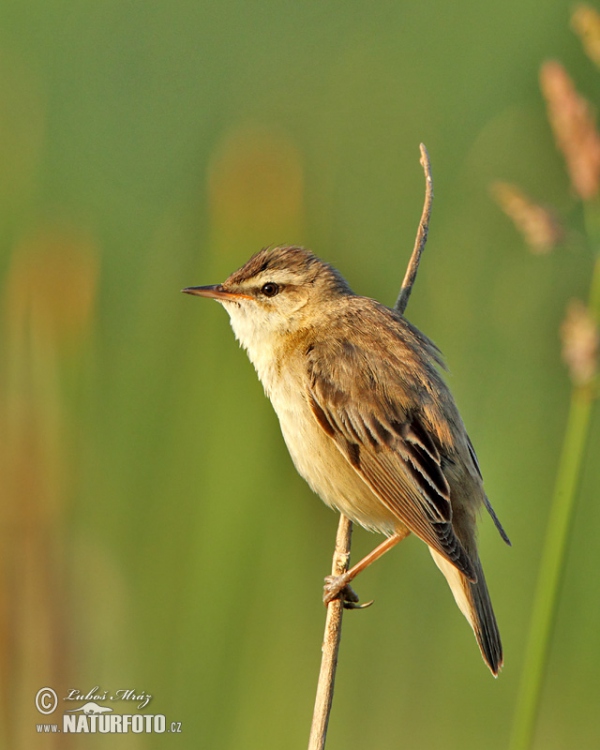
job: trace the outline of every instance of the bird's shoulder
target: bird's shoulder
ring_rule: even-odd
[[[434,343],[397,312],[369,298],[351,295],[340,300],[323,315],[321,325],[313,327],[304,342],[302,354],[307,370],[315,384],[339,390],[351,399],[359,392],[361,397],[384,398],[387,402],[395,396],[416,398],[418,394],[434,396],[447,388],[438,370],[444,367],[441,353]]]
[[[318,329],[313,329],[302,345],[301,356],[309,398],[328,409],[344,409],[364,419],[390,420],[402,422],[417,419],[434,438],[443,454],[467,453],[465,429],[453,397],[440,371],[444,366],[440,350],[423,333],[397,312],[369,298],[352,296],[328,311],[327,322]]]

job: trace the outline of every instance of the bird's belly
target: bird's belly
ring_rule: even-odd
[[[370,530],[390,535],[405,528],[401,522],[378,498],[342,454],[331,437],[319,426],[306,401],[298,390],[290,389],[284,399],[270,398],[278,415],[284,439],[297,470],[326,504],[338,510],[355,522]]]

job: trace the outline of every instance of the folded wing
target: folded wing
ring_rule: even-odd
[[[310,365],[310,405],[317,421],[359,475],[381,501],[404,525],[473,581],[477,580],[475,568],[452,528],[452,509],[449,484],[444,474],[444,461],[440,447],[424,423],[424,418],[415,407],[406,409],[400,392],[397,399],[378,388],[373,373],[362,370],[363,382],[344,383],[343,372],[334,383],[331,372],[324,374],[314,358]]]

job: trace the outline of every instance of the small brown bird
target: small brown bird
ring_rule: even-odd
[[[483,505],[489,511],[504,541],[510,543],[486,496],[477,459],[452,396],[437,368],[444,366],[438,348],[399,313],[371,299],[356,295],[337,271],[300,246],[262,249],[221,285],[184,288],[186,293],[217,299],[227,309],[236,338],[248,354],[280,420],[283,435],[296,468],[323,501],[367,529],[384,534],[388,539],[346,574],[326,581],[324,601],[340,596],[351,602],[357,599],[348,584],[357,573],[411,532],[424,541],[448,582],[457,603],[473,629],[484,659],[495,676],[503,663],[502,645],[476,545],[476,515]]]

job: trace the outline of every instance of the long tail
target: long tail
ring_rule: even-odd
[[[439,554],[430,548],[431,553],[436,564],[447,580],[458,606],[472,627],[483,658],[495,677],[503,664],[503,654],[500,636],[481,564],[477,556],[473,561],[477,576],[477,583],[472,583],[456,568]]]

